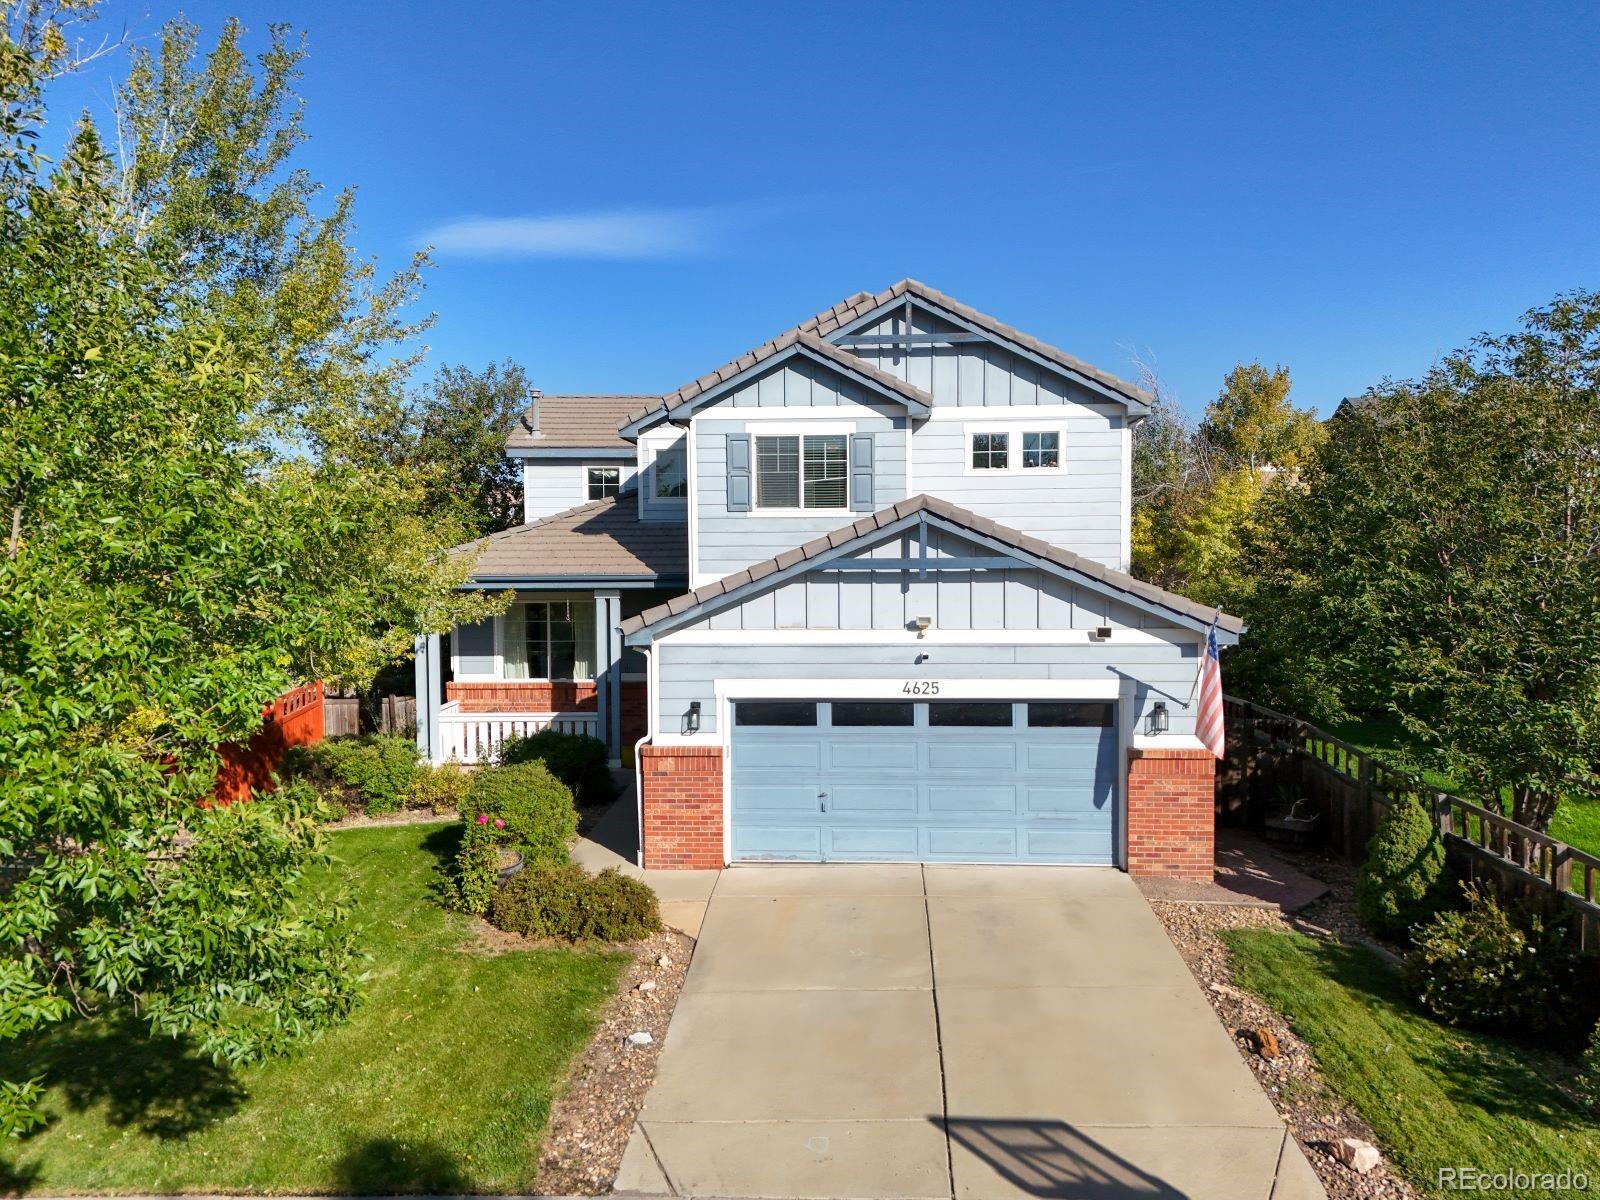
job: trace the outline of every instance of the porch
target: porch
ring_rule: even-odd
[[[466,766],[495,761],[507,739],[550,729],[594,737],[607,743],[612,765],[621,765],[647,727],[647,685],[643,655],[621,646],[620,621],[674,593],[649,588],[579,591],[513,587],[514,601],[502,615],[440,635],[418,637],[416,648],[417,742],[424,759],[436,765],[453,760]]]

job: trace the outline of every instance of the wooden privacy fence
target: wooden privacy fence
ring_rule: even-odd
[[[368,727],[378,733],[407,737],[415,736],[416,730],[416,701],[414,696],[386,695],[367,705],[371,717]],[[328,737],[352,735],[362,732],[363,723],[363,700],[355,696],[328,696],[325,700],[325,732]]]
[[[262,728],[245,743],[230,743],[217,748],[222,761],[214,793],[216,800],[224,804],[247,799],[256,791],[271,790],[272,776],[289,747],[315,744],[324,738],[324,691],[321,681],[313,681],[287,691],[264,708]]]
[[[1249,825],[1259,826],[1271,805],[1287,809],[1295,800],[1311,801],[1319,815],[1319,835],[1347,858],[1360,860],[1383,812],[1399,799],[1419,799],[1431,814],[1453,865],[1467,878],[1491,886],[1497,894],[1525,896],[1572,909],[1578,918],[1572,925],[1586,950],[1600,949],[1600,859],[1471,801],[1431,788],[1416,776],[1386,765],[1369,754],[1298,718],[1232,697],[1225,697],[1228,755],[1218,775],[1218,807]]]

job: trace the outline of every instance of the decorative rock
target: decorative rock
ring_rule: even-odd
[[[1228,985],[1218,982],[1213,982],[1209,984],[1209,990],[1218,995],[1234,999],[1241,999],[1241,993],[1236,989]]]
[[[1370,1143],[1357,1138],[1344,1138],[1330,1144],[1330,1152],[1333,1157],[1359,1174],[1367,1174],[1381,1163],[1382,1157],[1378,1149]]]
[[[647,979],[640,982],[636,985],[637,992],[646,993],[655,990],[659,986],[655,980]]]
[[[663,968],[671,966],[671,960],[669,956],[665,955],[660,955],[656,961],[656,965]]]
[[[1264,1027],[1245,1030],[1244,1036],[1256,1053],[1266,1060],[1276,1059],[1280,1053],[1279,1043],[1273,1031]]]
[[[644,1046],[653,1043],[653,1036],[647,1031],[637,1031],[628,1035],[626,1039],[627,1044],[631,1046]]]

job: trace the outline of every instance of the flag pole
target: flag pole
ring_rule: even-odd
[[[1192,706],[1198,687],[1200,675],[1197,671],[1191,690],[1190,695],[1184,706],[1186,709]],[[1220,618],[1220,607],[1215,607],[1213,619],[1207,631],[1207,640],[1213,634]],[[1205,655],[1204,647],[1202,653],[1202,660]]]

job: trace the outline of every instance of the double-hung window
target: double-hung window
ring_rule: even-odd
[[[755,439],[756,508],[844,509],[848,503],[848,438],[845,434],[759,436]]]
[[[586,479],[587,499],[592,501],[618,495],[621,484],[621,468],[614,466],[591,466],[586,469]]]
[[[505,678],[559,681],[588,681],[593,679],[595,639],[594,603],[590,597],[520,603],[513,606],[503,619],[503,673]]]

